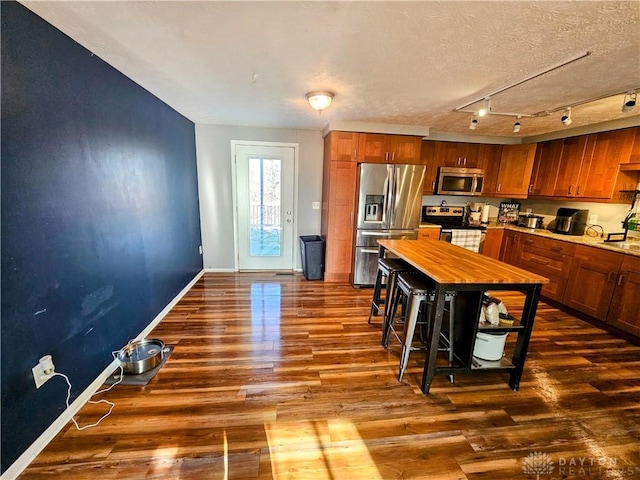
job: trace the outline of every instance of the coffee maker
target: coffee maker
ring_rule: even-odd
[[[586,228],[589,214],[589,210],[584,210],[569,208],[558,208],[556,215],[555,224],[552,230],[556,233],[570,235],[584,235],[585,229]]]

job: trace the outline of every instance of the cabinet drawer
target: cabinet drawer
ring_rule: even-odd
[[[523,237],[523,247],[532,246],[545,251],[555,254],[559,254],[573,256],[575,252],[576,246],[575,244],[554,239],[525,234]]]
[[[517,262],[521,266],[526,269],[534,268],[542,272],[546,275],[556,275],[564,278],[568,278],[571,268],[572,256],[564,255],[532,246],[524,245]]]
[[[418,240],[425,239],[433,239],[438,240],[440,236],[440,228],[420,228],[418,231]]]

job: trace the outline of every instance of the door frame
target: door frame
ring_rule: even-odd
[[[231,162],[232,184],[233,231],[234,239],[234,271],[239,271],[239,242],[238,219],[237,188],[236,159],[236,146],[264,147],[293,148],[294,159],[293,186],[293,237],[291,246],[292,250],[292,271],[296,271],[296,258],[298,231],[297,227],[298,223],[298,189],[299,157],[299,143],[275,142],[240,140],[230,140],[231,153],[230,158]]]

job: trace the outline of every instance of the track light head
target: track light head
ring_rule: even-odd
[[[561,122],[566,126],[568,126],[572,124],[571,113],[571,109],[570,107],[566,109],[565,110],[561,118]]]
[[[491,101],[490,97],[488,97],[484,99],[484,103],[482,108],[478,111],[478,116],[483,117],[489,113],[491,108],[490,103],[492,102]]]
[[[520,131],[521,125],[519,121],[516,121],[513,126],[513,133],[519,133]]]
[[[636,104],[637,94],[634,90],[634,92],[630,92],[626,94],[624,98],[624,102],[622,108],[622,112],[627,112],[631,111],[635,108]]]
[[[469,129],[473,130],[477,130],[476,129],[478,125],[478,120],[474,117],[471,121],[469,127]]]

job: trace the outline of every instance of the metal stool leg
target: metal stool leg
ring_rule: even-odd
[[[382,280],[383,273],[382,270],[378,269],[374,289],[371,308],[370,313],[368,319],[368,323],[370,324],[373,316],[377,315],[380,311],[381,300]],[[388,289],[387,291],[387,297],[388,295]]]
[[[420,306],[422,299],[418,296],[410,294],[407,301],[407,312],[405,316],[405,322],[404,326],[402,350],[400,364],[400,368],[398,378],[401,382],[407,366],[419,313]]]

